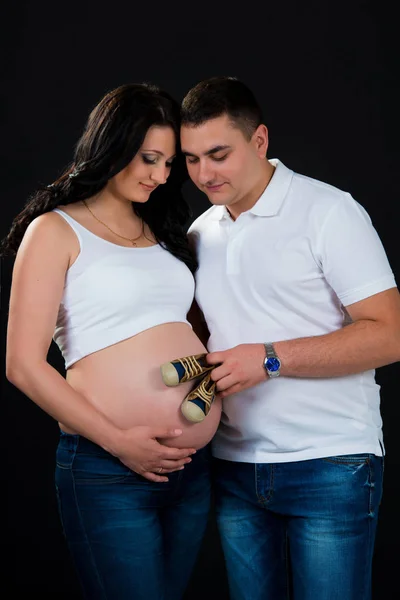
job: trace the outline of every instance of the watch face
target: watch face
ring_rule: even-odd
[[[278,371],[281,365],[279,359],[274,357],[273,357],[266,359],[266,367],[269,371],[274,372]]]

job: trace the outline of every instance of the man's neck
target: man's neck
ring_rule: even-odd
[[[265,168],[263,169],[261,177],[254,187],[242,198],[230,206],[226,207],[233,220],[236,220],[240,214],[249,210],[255,205],[267,187],[275,171],[275,167],[270,162],[266,160]]]

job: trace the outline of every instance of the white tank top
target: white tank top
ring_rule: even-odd
[[[80,252],[76,260],[67,272],[63,294],[53,338],[62,353],[66,369],[85,356],[114,344],[155,326],[171,322],[181,322],[189,324],[186,318],[194,296],[194,279],[189,269],[185,264],[159,245],[144,248],[122,247],[107,241],[92,233],[60,209],[53,209],[68,222],[79,240]]]

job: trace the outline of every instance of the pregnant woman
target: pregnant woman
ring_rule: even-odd
[[[205,529],[209,509],[210,491],[207,444],[214,434],[220,419],[220,401],[215,400],[207,417],[199,424],[185,420],[179,408],[194,382],[168,388],[161,379],[160,365],[175,358],[207,351],[187,319],[193,302],[196,262],[190,251],[185,232],[189,213],[181,192],[183,168],[179,146],[179,106],[167,93],[150,84],[129,84],[108,93],[92,111],[76,148],[73,162],[53,184],[36,192],[14,221],[2,247],[2,253],[16,253],[11,293],[7,345],[7,378],[60,424],[60,436],[56,460],[56,489],[64,531],[86,599],[115,599],[179,600],[183,596]],[[52,337],[65,358],[65,378],[46,361]]]

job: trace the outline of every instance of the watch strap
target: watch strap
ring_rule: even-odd
[[[266,352],[266,358],[273,358],[277,357],[277,355],[274,349],[274,347],[272,343],[264,343],[264,345]]]

